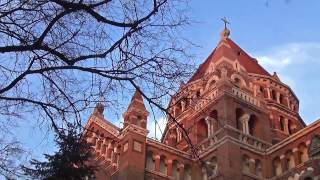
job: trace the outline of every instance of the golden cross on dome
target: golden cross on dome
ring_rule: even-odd
[[[230,24],[226,17],[224,17],[220,19],[224,22],[225,28],[226,29],[227,28],[227,24]]]

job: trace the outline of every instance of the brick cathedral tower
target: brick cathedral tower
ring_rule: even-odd
[[[320,157],[318,148],[320,148],[320,119],[307,126],[299,115],[299,100],[290,87],[282,82],[275,72],[272,76],[264,68],[259,65],[258,60],[251,57],[234,42],[229,37],[231,32],[225,27],[221,34],[221,38],[217,46],[209,56],[189,80],[179,88],[178,92],[172,97],[168,108],[172,117],[180,124],[167,123],[161,142],[146,137],[148,132],[146,128],[148,113],[144,105],[142,96],[138,91],[135,93],[127,110],[124,114],[124,127],[120,129],[105,120],[102,114],[101,105],[97,106],[98,110],[91,116],[86,128],[93,130],[86,132],[89,141],[94,143],[93,149],[96,155],[96,161],[102,168],[97,174],[97,179],[142,180],[163,180],[167,179],[186,180],[221,180],[278,179],[299,180],[320,179]],[[187,136],[191,139],[191,144],[186,141]]]

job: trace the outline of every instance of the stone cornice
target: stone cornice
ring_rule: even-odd
[[[273,82],[281,85],[287,88],[292,94],[296,99],[298,102],[299,105],[299,100],[293,91],[289,86],[285,84],[280,81],[275,81],[277,80],[272,79],[272,77],[264,75],[256,74],[252,73],[248,73],[249,76],[264,78],[269,80]]]
[[[147,136],[147,135],[149,131],[146,129],[133,124],[129,124],[126,128],[122,130],[121,134],[119,135],[119,139],[122,139],[128,131],[129,132],[134,132],[138,134],[143,136]]]
[[[115,126],[112,124],[103,119],[100,118],[102,117],[98,117],[93,115],[91,116],[90,116],[89,120],[86,125],[85,128],[85,129],[89,129],[87,128],[93,123],[97,124],[100,127],[105,130],[109,133],[116,137],[119,136],[120,132],[120,129]]]
[[[191,154],[180,150],[175,148],[162,143],[154,140],[150,138],[147,138],[147,145],[156,147],[160,149],[161,150],[166,151],[170,153],[174,154],[178,156],[181,156],[190,160],[192,159],[192,155]]]

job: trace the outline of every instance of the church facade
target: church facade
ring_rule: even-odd
[[[87,124],[85,134],[87,139],[92,145],[92,150],[95,156],[94,162],[99,166],[99,170],[96,174],[96,179],[101,180],[218,180],[259,180],[320,180],[320,119],[307,126],[299,115],[299,100],[290,87],[282,82],[276,73],[270,74],[234,42],[229,37],[230,32],[226,27],[221,34],[220,42],[214,50],[194,74],[189,81],[181,85],[178,91],[169,103],[169,108],[168,122],[160,142],[147,137],[148,131],[146,127],[149,113],[144,105],[143,99],[139,91],[135,93],[126,112],[123,114],[124,120],[124,128],[119,128],[107,121],[103,115],[103,106],[99,103]]]

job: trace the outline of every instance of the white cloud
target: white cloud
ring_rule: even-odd
[[[305,121],[309,123],[319,118],[320,114],[319,108],[320,106],[320,96],[317,94],[320,90],[320,85],[318,77],[320,76],[320,59],[320,42],[305,42],[301,43],[291,43],[278,46],[269,49],[254,53],[253,57],[256,57],[260,65],[267,69],[270,73],[277,72],[282,82],[283,82],[290,86],[296,94],[300,100],[300,111],[302,116]]]
[[[317,59],[320,55],[320,42],[309,42],[305,43],[291,43],[279,46],[269,49],[268,50],[256,53],[255,58],[256,56],[260,64],[268,69],[275,71],[280,71],[292,64],[311,63],[315,63],[319,64],[319,61]]]
[[[154,138],[156,134],[156,138],[159,140],[160,140],[162,135],[161,132],[163,132],[167,123],[167,121],[166,117],[163,117],[163,116],[156,119],[157,123],[156,125],[155,120],[152,120],[148,119],[147,128],[149,131],[148,137],[153,138]]]
[[[307,42],[303,43],[291,43],[279,46],[274,47],[257,53],[253,56],[256,57],[259,63],[271,73],[276,72],[280,75],[280,79],[285,83],[293,87],[297,85],[297,81],[292,78],[292,73],[297,73],[297,69],[301,67],[306,67],[310,65],[320,65],[320,61],[318,59],[320,56],[320,42]]]

